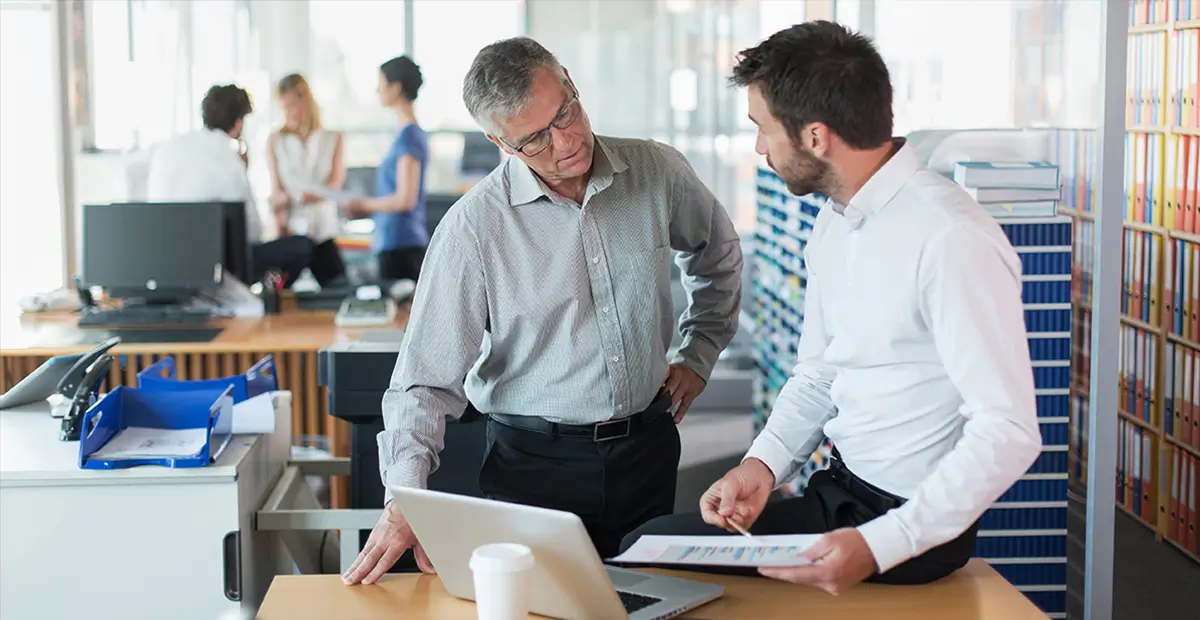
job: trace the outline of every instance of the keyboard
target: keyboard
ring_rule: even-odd
[[[646,596],[618,590],[618,594],[621,601],[627,612],[631,614],[641,609],[660,602],[663,599]]]
[[[206,324],[212,314],[207,310],[189,309],[169,307],[133,307],[109,309],[85,309],[79,318],[78,325],[82,327],[122,327],[200,325]]]

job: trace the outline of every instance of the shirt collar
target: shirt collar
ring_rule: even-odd
[[[868,180],[854,195],[847,205],[843,206],[831,201],[835,210],[846,218],[852,229],[859,229],[865,221],[882,210],[917,171],[920,164],[913,150],[905,138],[895,138],[891,141],[896,151]]]
[[[506,171],[510,187],[510,204],[514,207],[534,202],[543,196],[550,197],[552,193],[542,180],[522,161],[518,157],[512,156],[506,162]],[[593,167],[588,186],[588,194],[600,191],[611,185],[615,175],[626,170],[627,166],[606,139],[599,136],[594,136],[595,146],[593,158]]]

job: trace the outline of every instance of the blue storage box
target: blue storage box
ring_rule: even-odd
[[[156,465],[176,468],[203,467],[218,458],[232,438],[231,430],[234,386],[228,384],[222,389],[192,389],[181,391],[145,390],[119,386],[92,405],[83,416],[81,438],[79,444],[79,466],[83,469],[117,469],[145,465]],[[195,454],[160,457],[120,458],[104,459],[92,456],[123,430],[131,427],[174,430],[191,429],[204,429],[204,445]]]
[[[205,391],[232,386],[234,403],[239,403],[260,394],[278,390],[278,382],[272,355],[267,355],[242,374],[218,379],[196,380],[181,380],[177,378],[174,358],[169,356],[162,359],[147,367],[137,374],[138,388],[143,391],[158,390],[180,391],[187,390],[196,390]]]

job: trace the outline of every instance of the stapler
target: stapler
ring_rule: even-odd
[[[64,409],[59,437],[60,441],[78,441],[81,435],[83,415],[91,405],[100,387],[101,382],[113,364],[113,356],[107,352],[121,342],[118,336],[105,341],[82,356],[60,381],[57,388],[56,395],[60,404],[53,407]]]

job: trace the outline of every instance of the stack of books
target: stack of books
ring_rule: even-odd
[[[1061,193],[1059,167],[1051,163],[1032,161],[1025,162],[973,161],[956,163],[953,172],[953,180],[962,187],[995,218],[1007,218],[1052,217],[1056,216]]]

